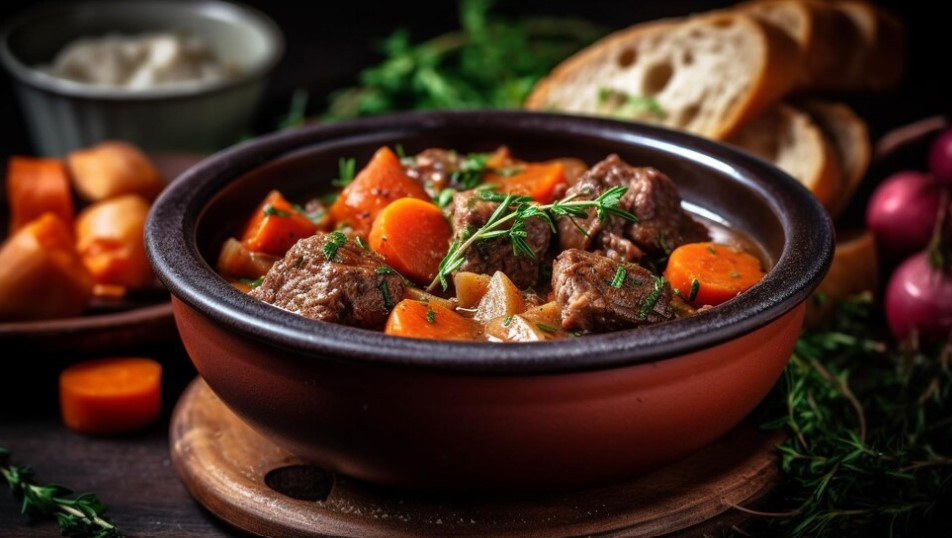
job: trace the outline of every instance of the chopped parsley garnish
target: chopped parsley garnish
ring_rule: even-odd
[[[452,188],[445,188],[440,191],[435,200],[437,206],[442,209],[448,207],[452,202],[453,196],[457,191]]]
[[[238,280],[252,288],[256,288],[260,286],[264,280],[265,276],[261,276],[255,279],[247,279],[243,278]]]
[[[389,266],[387,265],[381,265],[375,269],[376,274],[387,275],[394,274],[395,272],[396,271]]]
[[[436,319],[436,311],[431,308],[428,305],[426,313],[426,318],[427,322],[431,324],[435,324]]]
[[[650,311],[654,308],[661,296],[665,282],[664,277],[655,277],[654,288],[643,303],[639,312],[639,319],[645,319]]]
[[[333,260],[337,255],[339,249],[345,245],[347,241],[347,237],[343,232],[335,231],[328,234],[329,238],[328,242],[323,247],[323,251],[327,260]]]
[[[286,218],[291,216],[291,212],[284,210],[279,209],[270,204],[266,204],[263,209],[264,216],[275,216],[279,217]]]
[[[612,287],[617,289],[622,287],[624,283],[627,273],[626,269],[620,264],[616,270],[616,271],[613,279],[611,283]]]
[[[511,315],[504,316],[506,317],[503,320],[503,326],[505,327],[509,327],[513,319],[513,315],[509,314]]]
[[[382,280],[378,285],[378,289],[379,288],[383,297],[385,307],[389,310],[394,307],[394,303],[386,280]]]
[[[449,177],[452,182],[459,185],[465,190],[474,189],[482,183],[484,175],[488,170],[486,166],[490,154],[482,153],[473,153],[466,156],[461,160],[458,170],[452,172]]]
[[[691,286],[689,295],[688,300],[693,303],[695,300],[699,291],[700,285],[700,281],[696,278],[691,279]]]

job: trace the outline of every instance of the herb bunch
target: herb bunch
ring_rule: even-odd
[[[535,203],[531,197],[511,194],[501,194],[488,189],[480,189],[478,194],[481,200],[500,203],[484,225],[463,240],[455,239],[438,267],[437,274],[426,290],[433,291],[439,285],[444,290],[448,288],[448,276],[464,264],[466,251],[477,242],[505,237],[509,238],[513,247],[514,254],[535,258],[536,254],[527,243],[528,232],[525,226],[527,219],[540,218],[555,232],[554,218],[566,217],[574,221],[578,218],[587,218],[589,209],[594,208],[598,219],[604,222],[610,215],[630,221],[637,221],[637,216],[618,207],[622,196],[628,191],[626,187],[616,186],[606,190],[593,200],[576,200],[574,195],[546,204]],[[577,228],[585,235],[585,230],[576,224]],[[512,222],[507,228],[503,226]]]
[[[58,485],[39,485],[34,482],[33,472],[30,467],[10,464],[11,452],[7,449],[0,446],[0,473],[8,485],[15,499],[22,503],[22,513],[52,517],[57,523],[62,535],[77,538],[119,538],[123,536],[117,527],[102,517],[108,507],[93,494],[87,493],[71,498],[72,490]]]
[[[581,19],[562,17],[527,17],[512,21],[490,16],[493,0],[462,0],[459,4],[460,30],[439,35],[421,43],[413,44],[407,30],[398,30],[383,41],[382,52],[386,57],[378,64],[360,72],[358,85],[331,94],[325,119],[336,120],[413,109],[512,108],[520,106],[536,82],[567,56],[605,35],[606,30]]]
[[[765,427],[785,429],[790,436],[778,447],[782,467],[780,496],[790,511],[765,520],[766,536],[927,536],[952,522],[952,358],[952,341],[936,348],[923,349],[913,342],[893,344],[876,340],[872,301],[866,294],[841,303],[832,326],[823,331],[804,330],[782,380],[767,401],[765,411],[774,417]]]

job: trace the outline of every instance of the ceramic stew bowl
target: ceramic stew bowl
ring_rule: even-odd
[[[617,482],[677,460],[706,446],[736,426],[765,396],[783,371],[802,325],[806,299],[824,275],[832,258],[833,234],[829,217],[803,187],[774,167],[732,149],[682,133],[610,120],[513,111],[411,113],[316,126],[263,137],[214,155],[184,174],[156,201],[147,225],[147,248],[157,274],[172,292],[175,318],[185,346],[200,375],[225,404],[255,430],[296,455],[333,471],[382,485],[432,491],[531,491],[572,488]],[[771,268],[763,280],[744,294],[704,313],[654,326],[552,342],[516,344],[457,343],[399,338],[377,332],[310,320],[250,298],[232,287],[212,269],[221,243],[239,227],[270,188],[278,188],[292,201],[329,190],[341,156],[366,162],[377,147],[401,144],[408,155],[435,146],[467,152],[491,150],[504,143],[523,160],[573,156],[593,164],[614,152],[631,164],[656,166],[676,182],[689,209],[743,231],[761,250]]]

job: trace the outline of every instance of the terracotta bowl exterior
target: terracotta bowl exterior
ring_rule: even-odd
[[[215,155],[186,172],[155,202],[146,230],[148,252],[158,275],[172,292],[175,320],[186,348],[199,373],[224,403],[257,431],[289,451],[330,470],[381,485],[418,490],[468,492],[514,492],[577,488],[617,482],[663,466],[703,448],[736,426],[765,397],[784,369],[803,323],[804,301],[827,272],[833,249],[832,223],[814,198],[794,180],[764,162],[721,145],[681,133],[611,120],[511,111],[409,113],[306,128],[260,138]],[[364,161],[383,144],[402,145],[408,154],[433,146],[483,152],[505,143],[522,159],[578,156],[591,164],[614,152],[631,164],[656,166],[677,182],[688,210],[743,231],[760,250],[771,269],[761,283],[731,301],[695,316],[654,326],[553,342],[524,344],[454,343],[390,337],[382,333],[309,320],[255,300],[234,289],[212,269],[221,242],[235,231],[268,190],[276,187],[292,200],[326,191],[342,156]]]

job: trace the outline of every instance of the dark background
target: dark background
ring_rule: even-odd
[[[422,3],[387,1],[300,2],[288,3],[273,1],[252,0],[246,2],[271,16],[284,31],[287,42],[286,54],[276,69],[256,121],[256,132],[266,131],[287,108],[294,89],[306,89],[311,97],[308,112],[313,114],[324,109],[328,92],[356,83],[359,70],[381,60],[374,44],[398,27],[409,28],[414,42],[458,27],[456,1]],[[908,29],[909,69],[901,88],[888,94],[854,95],[843,96],[869,122],[874,138],[899,125],[930,115],[949,112],[952,92],[952,78],[942,71],[949,69],[948,51],[952,48],[948,35],[948,23],[922,1],[894,2],[881,2],[903,19]],[[498,0],[492,10],[496,15],[506,17],[533,14],[580,16],[612,29],[663,16],[675,16],[731,5],[733,1],[703,0],[673,0],[653,1],[587,0],[583,2],[560,2],[533,0]],[[17,102],[13,97],[9,75],[0,74],[0,156],[4,163],[9,155],[32,152]],[[11,14],[36,3],[23,0],[0,1],[0,20],[6,20]]]

